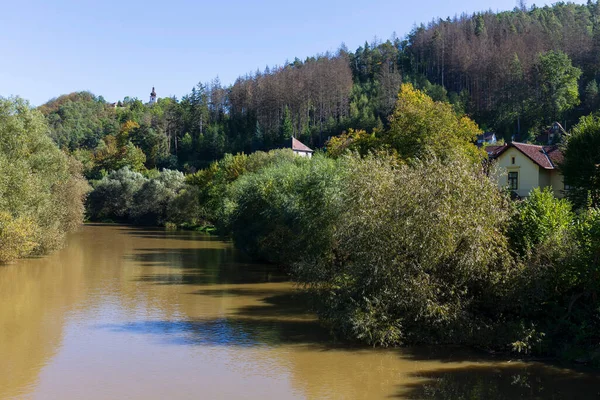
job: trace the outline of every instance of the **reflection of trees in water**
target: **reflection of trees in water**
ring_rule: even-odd
[[[418,374],[424,381],[417,384],[407,385],[401,388],[397,396],[399,398],[424,399],[445,399],[460,400],[483,399],[489,400],[528,399],[596,399],[600,397],[600,380],[598,374],[591,372],[579,372],[550,367],[539,364],[520,365],[510,366],[505,364],[501,366],[491,366],[471,367],[452,369],[444,369]]]
[[[73,304],[80,301],[85,295],[84,274],[82,268],[83,250],[75,246],[62,252],[40,259],[22,260],[14,264],[0,267],[0,398],[24,395],[25,390],[36,382],[41,369],[53,356],[61,343],[66,316]]]

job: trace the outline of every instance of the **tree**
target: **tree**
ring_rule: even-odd
[[[459,154],[466,156],[474,160],[480,159],[481,154],[474,144],[476,137],[481,131],[473,120],[465,116],[460,117],[455,114],[451,104],[435,102],[423,92],[415,89],[411,84],[402,84],[395,110],[390,119],[390,129],[382,139],[399,153],[401,157],[408,160],[432,156],[446,158]]]
[[[293,126],[290,114],[289,108],[286,106],[284,110],[280,127],[280,139],[283,140],[287,140],[292,138],[293,134]]]
[[[535,85],[538,89],[537,103],[539,107],[540,117],[547,123],[560,119],[564,113],[576,106],[580,103],[578,87],[578,80],[582,73],[580,69],[573,66],[570,57],[561,51],[550,51],[546,53],[540,54],[534,67],[534,79]]]
[[[600,206],[600,117],[588,116],[581,119],[578,125],[575,126],[570,136],[568,136],[564,151],[564,162],[559,166],[564,176],[565,184],[570,186],[566,194],[576,207],[582,207],[589,203],[593,206]]]
[[[74,230],[83,222],[83,202],[88,186],[81,176],[81,165],[59,149],[47,134],[48,128],[45,118],[40,111],[32,110],[27,102],[19,98],[5,99],[0,97],[0,263],[35,253],[39,254],[60,247],[67,233]]]

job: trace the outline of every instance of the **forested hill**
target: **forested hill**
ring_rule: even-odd
[[[247,152],[277,147],[293,134],[310,146],[321,147],[328,138],[350,128],[368,130],[385,129],[401,83],[410,82],[436,100],[452,102],[456,112],[470,114],[485,130],[493,130],[506,137],[519,132],[524,140],[555,119],[570,127],[580,116],[596,111],[599,105],[598,88],[600,65],[600,8],[597,1],[584,5],[558,3],[552,7],[521,9],[500,13],[486,12],[435,21],[416,28],[405,37],[363,45],[351,53],[344,45],[334,54],[328,53],[242,76],[232,86],[224,86],[218,79],[206,84],[199,84],[181,99],[163,98],[152,106],[136,99],[126,98],[114,107],[99,97],[83,92],[59,97],[40,107],[49,120],[53,137],[61,147],[70,148],[86,165],[90,176],[125,165],[151,168],[166,167],[192,170],[204,167],[225,153]]]

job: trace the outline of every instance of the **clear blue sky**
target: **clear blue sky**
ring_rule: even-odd
[[[128,95],[146,101],[153,85],[160,97],[185,95],[199,81],[206,82],[218,76],[224,84],[232,83],[240,75],[290,60],[336,50],[343,41],[351,51],[374,38],[388,39],[394,31],[402,38],[415,25],[435,18],[488,9],[505,10],[516,7],[516,0],[428,0],[412,1],[304,0],[300,1],[248,0],[215,1],[147,0],[56,0],[52,1],[30,0],[11,1],[5,0],[0,12],[0,24],[3,33],[0,37],[0,96],[20,95],[38,106],[53,97],[74,91],[87,90],[114,102]],[[551,2],[536,1],[538,6]]]

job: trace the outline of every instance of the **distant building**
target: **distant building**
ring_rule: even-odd
[[[152,91],[150,95],[150,99],[149,104],[155,104],[157,100],[157,97],[154,86],[153,88],[152,86]]]
[[[314,151],[304,144],[298,140],[292,137],[292,149],[294,153],[295,154],[302,157],[306,157],[311,158]]]
[[[497,141],[495,133],[491,132],[486,132],[481,135],[477,135],[477,146],[480,147],[485,146],[483,145],[488,145],[497,143]]]
[[[566,136],[567,134],[565,130],[560,123],[554,122],[550,128],[549,128],[541,134],[536,137],[535,142],[544,145],[551,145],[559,143],[562,141],[563,136]]]

